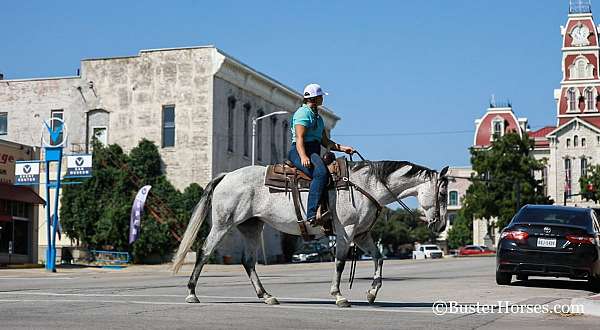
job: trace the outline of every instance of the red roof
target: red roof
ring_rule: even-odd
[[[528,134],[530,138],[543,138],[557,127],[553,126],[547,126],[535,131],[529,131]]]

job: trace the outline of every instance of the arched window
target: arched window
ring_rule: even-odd
[[[593,73],[594,67],[584,55],[580,55],[575,59],[574,63],[569,66],[569,75],[570,79],[593,79]]]
[[[255,146],[256,150],[256,154],[257,160],[261,161],[262,159],[262,120],[258,120],[260,121],[257,121],[256,130],[256,144]],[[258,117],[260,117],[264,116],[264,112],[262,110],[258,110],[256,115],[258,119]]]
[[[586,145],[586,140],[585,138],[581,138],[581,147],[585,147]]]
[[[273,116],[272,118],[271,116],[270,138],[269,144],[271,147],[271,163],[276,163],[278,160],[278,154],[276,144],[276,136],[277,118]]]
[[[234,150],[234,114],[236,103],[236,99],[232,96],[228,98],[228,135],[227,150],[231,152],[235,151]]]
[[[586,110],[589,111],[594,111],[595,109],[595,102],[593,90],[591,87],[588,87],[585,91],[586,106]]]
[[[566,140],[566,146],[568,149],[571,145],[571,140],[572,139],[568,138]]]
[[[244,107],[244,148],[243,153],[244,151],[244,156],[249,156],[250,142],[251,137],[250,134],[251,117],[250,113],[251,109],[251,105],[249,103],[245,103],[243,107]]]
[[[458,192],[456,191],[451,191],[450,190],[448,199],[449,197],[448,205],[451,206],[458,206]]]
[[[577,135],[575,135],[573,139],[573,147],[578,147],[579,139]]]
[[[282,140],[283,158],[281,159],[287,159],[288,155],[288,137],[289,125],[287,121],[283,121],[282,130]]]
[[[504,120],[500,117],[498,117],[493,120],[492,125],[492,140],[498,139],[504,135]]]
[[[576,92],[575,88],[571,88],[567,91],[568,105],[568,111],[576,111],[577,109],[577,99]]]
[[[572,184],[571,179],[572,175],[571,170],[571,161],[568,157],[564,160],[565,174],[565,192],[567,196],[567,199],[569,199],[571,194],[571,182]]]
[[[580,163],[581,169],[581,177],[586,177],[587,175],[587,159],[585,158],[581,158],[581,165]]]

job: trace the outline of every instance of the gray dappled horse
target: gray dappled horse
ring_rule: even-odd
[[[257,249],[264,222],[280,231],[294,235],[301,235],[290,194],[278,192],[273,193],[264,184],[265,166],[248,166],[231,172],[218,175],[206,187],[203,196],[195,208],[174,260],[173,273],[179,272],[187,252],[191,249],[201,225],[206,218],[211,218],[211,229],[201,249],[197,254],[197,259],[189,281],[187,303],[199,303],[195,290],[198,278],[205,263],[226,234],[237,227],[244,238],[245,250],[242,263],[258,296],[268,304],[278,304],[277,300],[264,289],[255,270]],[[370,194],[381,206],[409,196],[416,196],[422,213],[421,220],[426,221],[431,229],[437,233],[443,231],[446,223],[447,167],[440,172],[404,161],[362,161],[348,163],[350,182]],[[382,284],[381,277],[383,259],[369,232],[376,218],[378,205],[356,189],[328,191],[329,204],[333,217],[333,226],[336,237],[336,256],[335,269],[330,292],[336,299],[336,305],[349,308],[350,304],[340,291],[340,281],[350,246],[352,242],[373,257],[375,268],[373,283],[367,293],[368,302],[373,303]],[[310,235],[323,236],[321,229],[307,226]],[[302,204],[306,205],[307,193],[301,193]]]

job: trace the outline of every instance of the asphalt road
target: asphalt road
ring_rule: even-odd
[[[180,275],[172,276],[166,266],[136,266],[121,270],[90,268],[59,269],[58,273],[47,273],[42,269],[18,270],[0,270],[0,328],[73,329],[166,329],[189,328],[232,329],[417,329],[425,328],[464,329],[564,329],[568,327],[580,329],[599,329],[600,318],[570,313],[508,313],[494,308],[474,313],[472,309],[439,315],[433,314],[432,305],[437,301],[455,301],[463,306],[498,305],[498,301],[508,302],[513,306],[536,305],[554,306],[569,305],[571,298],[591,295],[579,281],[533,278],[528,283],[516,281],[510,286],[496,286],[494,278],[494,258],[483,257],[479,258],[452,258],[440,260],[388,260],[384,265],[384,282],[375,305],[367,304],[365,296],[372,272],[372,263],[368,261],[359,262],[353,290],[349,292],[345,275],[342,290],[353,304],[353,308],[343,309],[337,308],[328,293],[334,263],[259,266],[258,270],[266,289],[280,300],[280,306],[268,306],[258,300],[241,266],[208,265],[200,278],[197,291],[201,304],[188,304],[184,303],[187,279],[191,271],[191,265],[184,267]]]

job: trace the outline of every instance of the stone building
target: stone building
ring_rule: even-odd
[[[194,182],[204,186],[218,173],[235,169],[250,164],[252,118],[277,111],[293,112],[301,103],[302,95],[270,77],[255,70],[212,46],[145,50],[134,56],[86,59],[81,60],[80,75],[68,77],[9,80],[0,80],[0,115],[6,118],[6,132],[2,138],[29,145],[40,145],[41,120],[56,117],[64,119],[68,132],[68,152],[90,152],[92,136],[107,144],[117,143],[127,151],[134,147],[144,137],[159,145],[165,173],[176,188],[182,189]],[[289,116],[271,116],[259,122],[257,128],[256,164],[266,164],[285,159],[290,143]],[[281,254],[280,238],[274,230],[266,229],[267,255],[272,259]],[[231,256],[234,261],[241,257],[241,247],[225,243],[217,254]],[[340,118],[324,107],[323,115],[327,130],[331,130]]]

